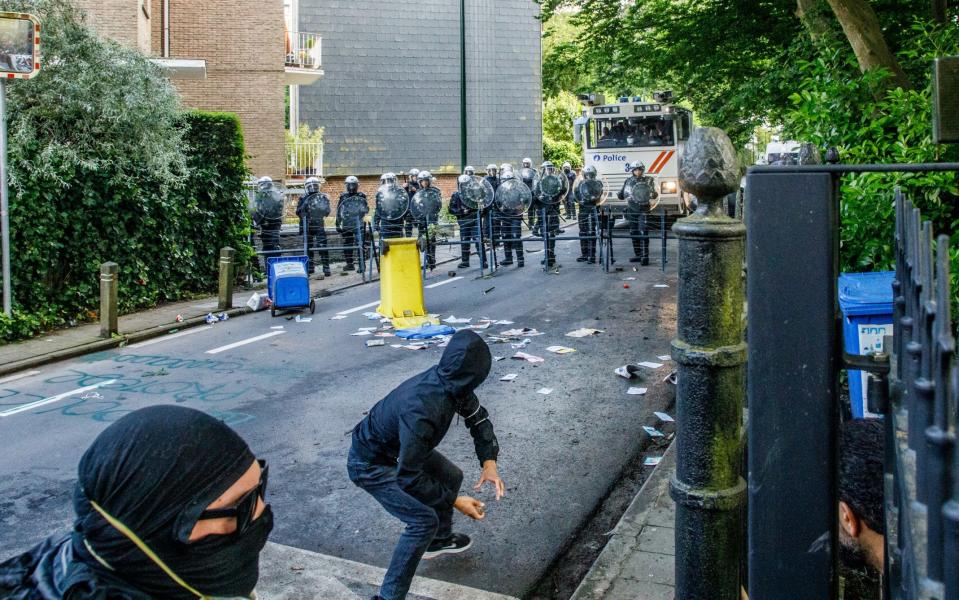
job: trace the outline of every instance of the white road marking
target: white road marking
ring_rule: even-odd
[[[165,341],[211,330],[213,326],[206,326],[204,327],[197,327],[185,330],[177,333],[160,336],[152,339],[126,346],[126,348],[134,349],[148,346]]]
[[[461,279],[460,277],[454,277],[429,285],[425,286],[425,289],[431,289],[435,288],[457,281]]]
[[[346,310],[342,311],[338,311],[337,314],[346,315],[361,311],[362,310],[376,306],[377,306],[381,303],[378,301],[374,301],[374,302]]]
[[[259,341],[272,337],[286,333],[286,330],[278,330],[243,340],[234,343],[219,347],[206,351],[207,354],[216,354]]]
[[[76,389],[19,406],[0,412],[0,417],[7,417],[29,410],[57,402],[71,396],[86,392],[115,383],[115,378],[104,382]]]
[[[0,384],[3,384],[38,374],[42,371],[36,370],[29,371],[17,374],[1,379],[0,380]]]

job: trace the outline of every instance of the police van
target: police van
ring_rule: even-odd
[[[640,161],[646,165],[646,175],[653,177],[659,196],[652,208],[662,208],[668,213],[685,212],[690,206],[679,189],[678,180],[679,163],[693,128],[692,113],[687,109],[671,104],[673,93],[668,92],[655,92],[652,102],[638,97],[620,97],[618,102],[607,104],[602,94],[581,94],[578,99],[584,105],[582,116],[574,121],[574,140],[583,146],[584,167],[592,165],[607,186],[607,206],[624,207],[626,202],[618,200],[617,195],[631,171],[630,166]]]

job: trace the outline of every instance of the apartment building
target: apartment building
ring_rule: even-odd
[[[278,180],[286,178],[289,155],[285,144],[287,88],[291,85],[309,85],[323,76],[319,36],[289,30],[282,0],[79,0],[79,5],[86,10],[89,24],[103,35],[137,48],[150,55],[165,69],[189,107],[236,113],[242,122],[250,170],[257,176],[268,175]],[[317,164],[301,171],[320,171],[322,166]]]

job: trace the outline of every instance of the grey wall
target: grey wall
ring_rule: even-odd
[[[445,173],[460,170],[460,89],[459,0],[395,0],[387,3],[368,0],[299,0],[299,30],[322,34],[324,77],[313,85],[300,88],[300,122],[325,128],[324,170],[327,175],[368,175],[419,168]],[[537,5],[531,0],[466,0],[467,18],[468,161],[482,171],[487,163],[518,162],[527,155],[538,162],[542,155],[540,31]]]

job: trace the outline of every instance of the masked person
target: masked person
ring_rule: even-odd
[[[374,229],[380,233],[381,237],[386,239],[403,237],[405,225],[408,218],[408,210],[401,216],[393,221],[382,216],[383,209],[381,203],[385,200],[384,195],[385,188],[397,186],[396,174],[390,173],[386,173],[381,178],[381,186],[376,195],[376,204],[374,212],[373,223]],[[411,229],[408,236],[412,235]],[[406,200],[408,203],[409,199],[407,196]]]
[[[499,265],[508,266],[513,264],[513,256],[515,252],[517,269],[525,266],[524,257],[524,249],[522,241],[522,214],[515,216],[500,213],[496,211],[494,216],[498,224],[497,228],[504,242],[505,258]],[[516,179],[511,165],[505,163],[500,170],[502,181]]]
[[[259,576],[259,556],[273,527],[272,511],[265,502],[267,463],[257,460],[244,440],[221,421],[191,408],[165,405],[145,408],[129,413],[102,431],[81,458],[73,498],[75,518],[71,532],[52,536],[24,554],[0,563],[0,597],[13,600],[148,600],[152,598],[183,600],[202,598],[251,598]]]
[[[587,201],[583,187],[586,182],[597,180],[597,169],[591,165],[584,168],[582,172],[583,179],[574,191],[575,200],[580,203],[580,207],[578,219],[579,237],[584,238],[595,238],[597,234],[597,227],[599,223],[599,217],[597,208],[591,201]],[[580,239],[581,256],[577,258],[577,262],[586,262],[590,264],[596,264],[597,239]]]
[[[328,243],[325,225],[325,219],[330,213],[330,199],[326,194],[320,192],[321,181],[315,177],[309,177],[305,183],[306,194],[300,197],[296,211],[297,216],[301,219],[301,227],[304,231],[308,257],[308,273],[313,273],[315,269],[314,255],[318,248],[324,276],[328,278],[331,274],[329,256],[327,249]]]
[[[348,176],[345,180],[345,192],[341,193],[339,197],[335,222],[336,231],[341,235],[342,245],[347,248],[343,251],[345,262],[344,273],[354,270],[354,251],[351,247],[359,245],[361,248],[363,244],[362,229],[364,216],[368,213],[368,200],[366,194],[359,191],[359,179],[354,176]],[[354,211],[354,207],[358,207],[359,211]]]
[[[472,167],[467,167],[458,179],[458,189],[451,196],[449,206],[449,213],[457,218],[460,233],[461,247],[461,261],[457,267],[461,269],[470,268],[470,243],[475,241],[477,253],[481,261],[482,268],[487,268],[486,256],[480,241],[479,230],[479,223],[476,210],[467,205],[462,199],[464,188],[474,180],[470,172],[473,171]]]
[[[641,161],[631,164],[631,176],[627,178],[618,194],[618,199],[623,200],[632,195],[630,191],[638,184],[646,185],[649,189],[649,193],[630,200],[627,205],[626,214],[634,251],[634,256],[629,262],[638,262],[644,265],[649,265],[648,215],[650,210],[650,202],[658,197],[653,177],[645,176],[645,166]]]
[[[435,207],[436,213],[432,212],[415,220],[419,237],[425,238],[427,266],[430,270],[435,269],[436,265],[436,244],[435,233],[431,233],[429,230],[430,225],[434,225],[438,222],[440,206]],[[423,190],[431,188],[433,183],[433,177],[429,171],[425,170],[418,173],[418,189]]]
[[[567,179],[567,190],[563,200],[565,207],[565,219],[576,219],[575,183],[577,178],[576,172],[572,168],[571,163],[565,162],[562,167],[563,173]]]
[[[253,224],[260,229],[261,248],[266,257],[275,256],[280,252],[280,232],[282,224],[283,210],[282,197],[275,188],[272,178],[265,176],[257,180],[257,190],[255,196],[255,210],[253,216]]]
[[[505,486],[497,471],[498,444],[487,410],[481,406],[474,392],[489,375],[492,358],[487,344],[474,331],[462,330],[453,335],[438,365],[407,380],[375,405],[353,431],[347,467],[351,481],[375,498],[389,513],[404,522],[406,527],[396,546],[377,599],[400,600],[405,598],[421,558],[432,558],[443,554],[463,552],[471,546],[470,537],[452,531],[453,509],[475,520],[484,519],[484,504],[477,499],[459,494],[463,472],[435,449],[446,435],[456,414],[460,416],[473,437],[476,454],[483,468],[475,490],[488,482],[494,485],[497,501],[505,494]]]

